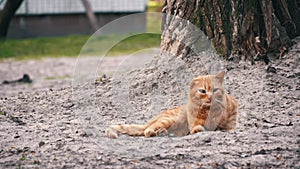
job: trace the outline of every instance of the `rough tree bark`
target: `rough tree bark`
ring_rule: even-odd
[[[196,42],[198,37],[189,37],[196,34],[190,34],[186,29],[186,25],[190,23],[198,27],[210,40],[215,50],[226,59],[244,59],[253,61],[256,59],[265,59],[269,56],[280,56],[291,44],[291,39],[300,35],[300,0],[253,0],[249,1],[243,0],[213,0],[209,1],[205,0],[166,0],[162,12],[164,13],[162,30],[163,32],[161,47],[162,51],[167,51],[182,57],[187,57],[194,54],[188,45],[179,42],[165,35],[176,34],[180,36],[179,41],[183,38],[188,38],[192,43]],[[182,24],[182,20],[174,18],[181,18],[189,22]],[[244,56],[243,58],[239,56]]]
[[[5,39],[10,22],[10,21],[15,13],[16,11],[19,7],[23,1],[24,0],[7,0],[2,2],[2,3],[6,3],[5,4],[3,8],[4,9],[0,9],[0,40],[1,40]]]

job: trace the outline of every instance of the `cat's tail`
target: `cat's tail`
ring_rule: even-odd
[[[134,124],[130,125],[113,125],[108,128],[105,133],[106,135],[107,136],[111,138],[117,138],[119,133],[126,134],[132,136],[144,136],[144,131],[147,127],[147,125],[137,125]]]

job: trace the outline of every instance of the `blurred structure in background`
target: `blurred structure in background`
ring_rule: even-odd
[[[20,38],[41,37],[64,36],[74,34],[90,34],[94,33],[87,17],[85,8],[81,0],[24,0],[20,7],[11,21],[8,31],[7,38]],[[104,25],[120,17],[130,14],[145,12],[148,0],[89,0],[90,5],[96,17],[99,28]],[[128,23],[122,27],[117,27],[111,32],[118,33],[145,32],[146,27],[146,15],[137,15],[137,17],[131,20],[131,23]]]
[[[148,11],[151,12],[161,12],[162,10],[162,8],[164,4],[165,0],[149,0],[148,5]]]

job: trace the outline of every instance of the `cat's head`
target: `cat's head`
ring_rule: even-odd
[[[193,79],[190,84],[189,99],[189,101],[197,106],[206,105],[206,107],[210,107],[212,104],[221,103],[222,103],[224,96],[224,90],[222,85],[224,78],[225,72],[223,71],[215,75],[210,75],[200,76],[198,77]]]

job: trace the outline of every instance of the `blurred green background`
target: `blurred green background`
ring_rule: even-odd
[[[90,37],[92,35],[68,35],[70,36],[54,37],[44,37],[21,39],[7,39],[4,41],[0,41],[0,60],[10,58],[18,60],[27,59],[39,59],[45,57],[77,57],[80,53],[82,48]],[[150,48],[159,47],[161,38],[160,34],[154,33],[147,33],[145,34],[126,34],[125,37],[129,37],[120,42],[111,49],[107,55],[109,56],[113,56],[125,54],[129,54],[142,49]],[[161,32],[161,18],[156,14],[146,13],[146,32]],[[161,11],[162,1],[149,1],[148,3],[147,12],[156,12]],[[103,35],[99,38],[97,43],[108,43],[116,39],[120,38],[120,36],[124,37],[124,35],[113,34],[109,35]],[[87,54],[90,56],[93,55],[97,56],[98,52],[91,52]]]

